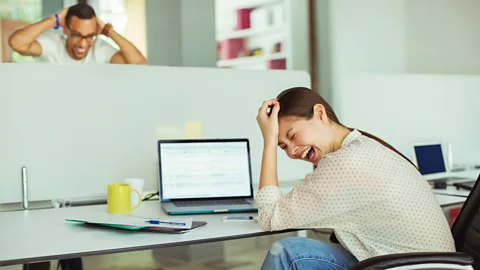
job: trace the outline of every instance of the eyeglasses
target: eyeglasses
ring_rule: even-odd
[[[68,29],[71,38],[75,43],[80,42],[84,39],[90,44],[95,40],[96,36],[96,34],[89,34],[91,35],[84,36],[77,32],[73,31],[70,29]]]

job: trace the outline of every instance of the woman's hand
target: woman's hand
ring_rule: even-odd
[[[279,131],[278,124],[278,114],[280,107],[279,102],[275,99],[273,99],[264,101],[262,105],[259,109],[258,114],[256,118],[264,139],[264,143],[267,145],[273,145],[276,147],[278,143],[278,135]],[[271,107],[270,116],[268,111],[270,106]]]

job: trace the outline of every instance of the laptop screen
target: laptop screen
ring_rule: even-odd
[[[160,171],[161,200],[199,198],[243,197],[251,196],[251,176],[248,141],[244,140],[242,141],[202,141],[159,142],[159,149]]]
[[[429,145],[414,146],[417,163],[417,165],[422,175],[436,173],[441,173],[446,172],[446,169],[441,144],[433,144]]]

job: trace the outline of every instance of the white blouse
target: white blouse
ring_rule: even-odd
[[[296,186],[283,196],[278,186],[267,186],[259,190],[256,198],[259,211],[259,224],[265,230],[272,231],[288,229],[332,229],[339,242],[359,260],[386,254],[409,252],[455,251],[454,241],[447,220],[434,196],[430,186],[415,167],[398,154],[374,140],[363,135],[354,129],[343,141],[340,149],[325,156],[318,164],[317,168],[306,176],[304,183]]]

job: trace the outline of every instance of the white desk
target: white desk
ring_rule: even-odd
[[[441,177],[459,177],[475,180],[477,179],[480,173],[480,170],[467,170],[463,171],[453,172],[447,173],[443,176]],[[433,177],[426,175],[423,177],[427,180],[432,180],[436,178],[438,177]]]
[[[446,189],[433,189],[434,194],[443,195],[455,196],[459,197],[463,197],[464,199],[468,196],[470,192],[469,190],[461,189],[457,189],[456,187],[448,185]]]
[[[461,182],[475,180],[477,179],[480,173],[480,170],[468,170],[470,171],[465,171],[452,173],[447,176],[458,177],[464,177],[469,179],[471,180],[458,180],[452,181],[447,183],[447,188],[445,189],[433,189],[434,194],[448,195],[453,196],[468,197],[468,196],[470,192],[469,190],[462,189],[458,189],[455,187],[451,185],[456,182]],[[425,178],[428,179],[430,178]]]
[[[441,207],[445,207],[453,205],[461,204],[465,202],[466,198],[467,197],[454,196],[438,194],[434,194],[437,200]]]
[[[253,237],[285,232],[263,232],[257,222],[239,222],[225,223],[221,221],[222,214],[193,216],[195,220],[208,222],[204,226],[182,235],[155,233],[144,233],[103,229],[97,229],[87,228],[80,225],[65,222],[65,218],[72,217],[78,214],[101,212],[106,212],[106,205],[65,208],[7,212],[0,213],[0,266],[29,263],[48,260],[54,260],[78,257],[152,249],[162,247],[168,247]],[[167,215],[160,208],[159,203],[155,201],[145,202],[135,211],[135,215],[150,218],[158,217]]]
[[[117,253],[150,249],[237,239],[285,232],[263,232],[256,222],[223,223],[220,218],[225,214],[203,215],[193,216],[194,220],[204,221],[208,224],[183,235],[176,235],[156,233],[147,233],[87,228],[80,225],[65,222],[65,218],[72,218],[77,214],[82,215],[87,213],[106,212],[106,205],[95,205],[95,206],[4,212],[0,212],[0,266],[30,263],[38,261],[53,260],[104,254]],[[147,218],[157,218],[166,215],[157,201],[145,202],[135,211],[135,215]],[[436,190],[435,197],[442,207],[463,203],[467,197],[445,195]],[[282,187],[282,192],[287,193],[292,187]]]

